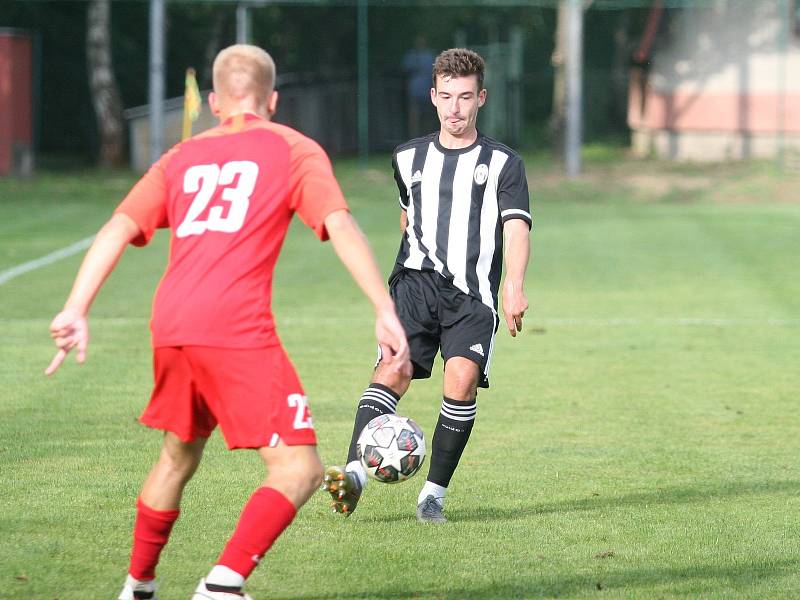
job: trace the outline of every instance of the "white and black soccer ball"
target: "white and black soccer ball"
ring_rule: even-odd
[[[405,481],[414,475],[423,464],[426,453],[425,439],[422,430],[412,419],[394,414],[385,414],[374,418],[363,429],[357,441],[357,451],[359,459],[369,475],[380,482],[393,483]]]

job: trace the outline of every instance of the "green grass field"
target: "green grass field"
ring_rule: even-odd
[[[770,165],[686,167],[631,161],[589,150],[586,175],[576,182],[564,181],[546,160],[528,161],[535,225],[527,289],[532,306],[521,338],[499,332],[489,390],[480,394],[477,424],[448,496],[446,527],[420,526],[413,517],[416,497],[425,475],[395,487],[372,483],[351,519],[329,513],[327,495],[316,494],[256,571],[247,587],[257,600],[365,599],[680,598],[800,598],[800,417],[797,412],[800,383],[800,175],[776,172]],[[46,327],[66,296],[81,257],[77,255],[0,284],[0,564],[0,598],[47,600],[116,598],[126,570],[136,493],[159,448],[160,435],[136,424],[151,387],[148,317],[151,296],[165,264],[166,239],[162,234],[149,248],[129,250],[97,301],[91,315],[92,341],[86,365],[69,362],[50,380],[41,375],[53,352]],[[370,310],[326,244],[295,223],[279,264],[275,294],[279,331],[301,375],[311,401],[324,462],[341,462],[348,442],[356,400],[367,383],[374,353]],[[134,179],[126,174],[45,175],[31,181],[0,180],[0,272],[94,234]],[[216,558],[244,502],[264,474],[254,452],[228,453],[215,433],[199,472],[186,491],[182,514],[159,568],[164,600],[186,599]],[[360,171],[354,162],[337,162],[337,174],[385,272],[390,268],[399,240],[395,192],[386,157]],[[399,408],[431,432],[440,404],[441,373],[415,384]]]

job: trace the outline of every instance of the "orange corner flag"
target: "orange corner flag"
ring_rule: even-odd
[[[191,137],[192,122],[196,120],[200,114],[202,106],[202,100],[196,79],[194,68],[188,68],[186,72],[185,83],[183,125],[182,139],[185,140]]]

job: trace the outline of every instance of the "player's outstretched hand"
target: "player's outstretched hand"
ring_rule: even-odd
[[[512,337],[516,337],[517,332],[521,332],[523,317],[529,306],[527,298],[520,287],[507,282],[504,287],[503,296],[503,311],[509,332]]]
[[[89,340],[89,331],[86,317],[75,310],[67,308],[58,313],[51,323],[50,328],[51,335],[58,350],[48,367],[44,371],[45,375],[50,375],[58,369],[65,359],[67,355],[73,348],[77,348],[76,359],[78,363],[84,363],[86,356],[86,351]]]
[[[381,361],[387,365],[393,371],[407,374],[411,373],[410,355],[408,344],[404,330],[397,316],[393,306],[378,311],[376,317],[375,333],[381,350]]]

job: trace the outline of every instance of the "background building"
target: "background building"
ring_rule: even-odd
[[[800,43],[789,3],[728,0],[697,7],[670,11],[665,14],[649,59],[636,68],[630,83],[628,122],[632,132],[632,146],[637,154],[684,160],[716,161],[757,157],[775,157],[784,152],[800,152]]]

